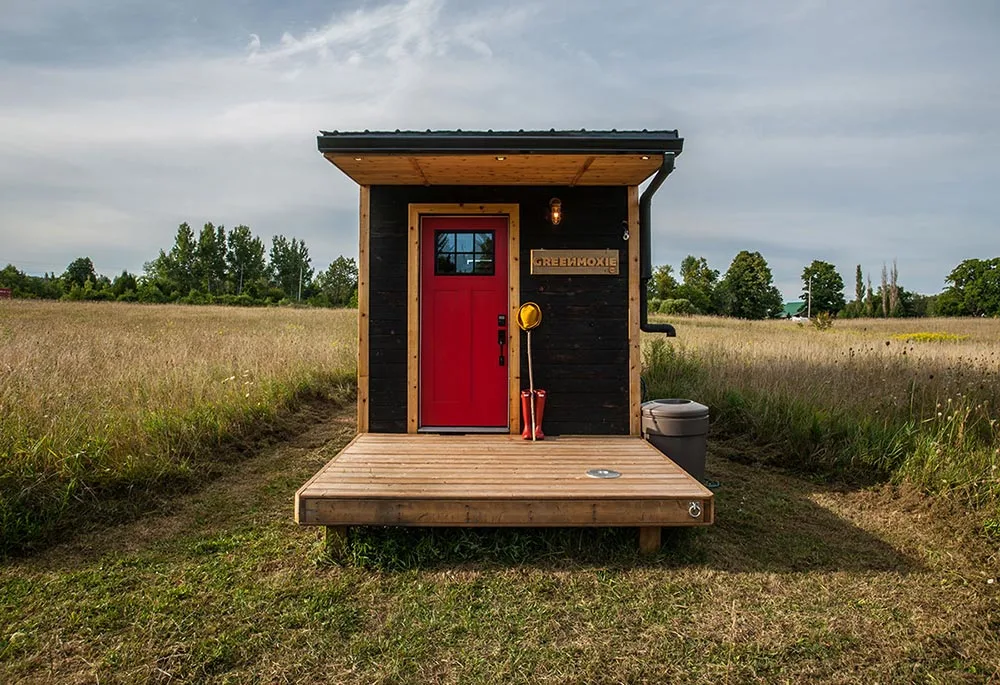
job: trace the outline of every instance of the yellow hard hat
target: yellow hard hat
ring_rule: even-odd
[[[526,302],[520,306],[517,315],[517,323],[522,330],[529,330],[535,328],[541,323],[542,313],[539,305],[533,302]]]

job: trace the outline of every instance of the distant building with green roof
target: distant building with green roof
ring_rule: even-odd
[[[784,304],[782,318],[790,318],[797,316],[804,315],[804,311],[806,306],[805,302],[800,301],[796,302],[788,302]]]

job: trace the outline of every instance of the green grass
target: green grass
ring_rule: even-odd
[[[1000,518],[1000,422],[983,390],[954,396],[929,407],[926,392],[917,400],[918,388],[915,378],[902,402],[887,403],[884,398],[873,400],[859,380],[857,398],[837,399],[823,393],[830,379],[789,361],[787,372],[796,375],[802,387],[776,387],[751,374],[731,373],[735,362],[710,347],[683,346],[657,338],[644,346],[644,376],[649,397],[693,397],[711,407],[713,433],[750,440],[766,448],[750,450],[750,459],[804,472],[864,484],[888,481],[913,484],[929,493],[951,498],[980,512],[982,530],[991,536]],[[828,371],[848,377],[837,379],[838,384],[851,384],[849,368]],[[959,359],[953,373],[961,374]]]
[[[711,528],[670,532],[658,557],[638,558],[636,530],[353,530],[342,564],[326,558],[320,531],[295,527],[291,520],[292,492],[354,434],[350,408],[336,415],[313,404],[294,441],[266,448],[192,494],[177,497],[156,513],[117,528],[96,530],[42,553],[0,566],[0,682],[361,682],[365,683],[502,682],[984,682],[997,670],[998,597],[983,571],[990,567],[989,550],[965,533],[962,521],[905,491],[844,491],[711,455],[707,472],[723,486],[717,491],[719,522]]]
[[[327,556],[320,531],[292,523],[293,492],[354,435],[346,320],[336,314],[269,311],[224,313],[180,307],[71,309],[26,308],[0,321],[0,333],[10,346],[1,397],[23,446],[48,438],[49,454],[21,451],[2,465],[10,472],[34,464],[42,486],[67,487],[61,477],[79,473],[77,488],[29,538],[42,544],[0,563],[0,682],[364,682],[568,682],[996,682],[1000,677],[1000,562],[995,541],[995,452],[984,451],[995,427],[979,393],[993,392],[995,352],[987,322],[969,322],[974,338],[919,350],[892,342],[887,331],[837,325],[827,332],[696,318],[679,327],[684,344],[648,346],[646,378],[651,395],[692,397],[711,404],[714,423],[706,476],[718,482],[715,526],[667,532],[660,555],[640,559],[635,529],[354,529],[339,563]],[[31,322],[49,317],[64,328],[55,342],[33,332]],[[48,359],[90,375],[53,374]],[[22,478],[4,492],[17,493],[33,480]]]
[[[279,310],[247,310],[96,303],[11,302],[0,305],[0,331],[5,353],[0,369],[0,557],[42,545],[83,521],[119,519],[209,476],[223,464],[237,459],[244,447],[280,431],[281,421],[300,403],[318,396],[353,394],[354,312]]]

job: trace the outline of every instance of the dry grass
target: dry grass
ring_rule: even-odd
[[[864,320],[840,321],[827,331],[784,321],[744,322],[702,317],[675,320],[679,338],[666,346],[649,341],[646,346],[650,392],[692,396],[713,405],[718,429],[772,444],[781,464],[869,479],[893,477],[935,492],[946,492],[985,512],[987,528],[996,527],[998,519],[1000,448],[1000,321],[985,319]]]
[[[1000,582],[997,555],[942,503],[891,486],[872,491],[844,490],[709,455],[708,476],[721,482],[716,526],[667,534],[663,553],[654,559],[637,558],[635,530],[356,530],[351,547],[367,557],[362,564],[339,566],[323,562],[316,530],[297,528],[291,520],[292,494],[353,435],[353,411],[305,418],[297,441],[264,450],[197,493],[178,497],[157,516],[89,534],[47,552],[0,566],[0,682],[411,683],[578,683],[685,682],[698,683],[988,683],[1000,678]]]
[[[0,485],[0,552],[44,535],[75,503],[180,477],[198,477],[191,460],[207,457],[225,441],[255,436],[299,396],[328,390],[334,383],[352,382],[355,365],[356,314],[345,310],[253,309],[89,303],[0,302]]]
[[[115,526],[82,531],[69,542],[0,565],[0,682],[706,682],[996,682],[1000,675],[1000,561],[992,541],[971,531],[970,518],[949,498],[929,498],[904,485],[859,489],[802,478],[752,463],[769,457],[822,465],[852,444],[830,427],[856,425],[874,411],[891,430],[942,402],[995,388],[995,322],[915,322],[911,332],[947,332],[970,339],[907,345],[890,338],[900,327],[841,323],[825,333],[789,324],[684,319],[674,348],[662,348],[648,370],[653,392],[687,395],[710,402],[717,416],[706,474],[719,482],[716,526],[667,534],[662,555],[640,560],[633,530],[355,530],[348,567],[328,563],[316,533],[292,523],[292,493],[354,435],[353,409],[316,401],[289,411],[292,440],[246,450],[238,464],[230,460],[209,485],[169,498],[155,513]],[[76,473],[97,483],[116,467],[120,485],[184,468],[201,477],[207,452],[233,453],[223,435],[250,435],[305,388],[322,389],[354,365],[353,314],[318,311],[0,303],[0,334],[14,353],[3,368],[4,440],[9,426],[65,455],[86,445],[105,446],[85,459],[58,459],[22,448],[5,477],[44,474],[43,485]],[[128,454],[151,470],[122,470]],[[920,402],[900,404],[903,389]]]

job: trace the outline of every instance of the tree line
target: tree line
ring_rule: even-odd
[[[899,285],[897,264],[894,260],[890,268],[883,264],[878,285],[873,286],[871,274],[864,275],[861,264],[856,266],[854,299],[848,302],[844,295],[844,281],[834,264],[816,259],[802,270],[802,308],[798,311],[786,313],[780,292],[774,285],[770,268],[759,252],[740,251],[724,275],[709,266],[706,258],[689,255],[680,263],[679,280],[671,265],[656,266],[648,283],[647,301],[650,311],[668,314],[707,314],[749,319],[773,318],[788,314],[881,318],[936,316],[1000,316],[1000,258],[963,260],[946,278],[947,287],[938,295],[925,295],[909,291]]]
[[[248,306],[299,302],[323,307],[357,307],[358,270],[355,259],[338,256],[323,273],[315,274],[305,241],[280,235],[273,236],[269,247],[244,224],[229,230],[209,222],[196,234],[186,221],[178,227],[172,247],[145,264],[143,275],[136,275],[124,271],[113,279],[96,273],[91,257],[80,257],[72,261],[61,275],[29,276],[10,264],[0,272],[0,287],[11,288],[13,297],[74,300],[109,300],[153,303],[226,304]]]
[[[144,265],[144,274],[135,275],[125,271],[113,278],[97,274],[90,257],[76,258],[61,275],[29,276],[9,263],[0,273],[0,287],[12,289],[14,297],[77,300],[109,300],[156,303],[179,302],[194,304],[211,303],[249,306],[299,302],[320,307],[357,307],[358,268],[355,259],[338,256],[325,271],[315,275],[306,241],[275,234],[269,247],[244,224],[229,230],[208,222],[196,233],[187,222],[179,225],[172,246]],[[874,286],[871,274],[864,274],[861,265],[856,265],[854,299],[845,301],[844,281],[834,264],[817,259],[802,269],[802,313],[845,317],[1000,316],[1000,257],[989,259],[964,259],[946,278],[947,287],[938,295],[921,295],[899,285],[897,264],[882,267],[879,282]],[[771,270],[761,253],[743,250],[736,255],[725,274],[711,267],[705,257],[685,256],[676,275],[671,265],[657,265],[648,283],[647,300],[650,311],[671,314],[707,314],[749,319],[773,318],[785,314],[783,298],[773,282]]]

